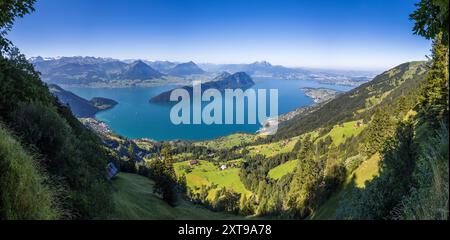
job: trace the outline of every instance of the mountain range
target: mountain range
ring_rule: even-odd
[[[195,74],[202,74],[206,72],[200,68],[193,62],[175,64],[177,63],[159,61],[153,62],[138,60],[121,61],[116,59],[106,58],[84,57],[75,57],[47,58],[38,57],[29,59],[41,74],[42,79],[48,83],[60,84],[87,85],[94,83],[103,83],[133,81],[131,82],[149,81],[166,78],[170,76],[185,77]]]
[[[273,65],[266,61],[261,61],[248,64],[215,64],[205,63],[197,64],[191,61],[184,63],[165,61],[155,61],[128,59],[129,60],[121,60],[109,58],[85,57],[72,57],[50,58],[37,57],[28,59],[41,74],[42,79],[47,83],[81,85],[94,85],[97,83],[102,83],[112,85],[112,83],[120,85],[144,82],[154,82],[161,79],[163,83],[169,79],[192,79],[192,76],[204,79],[209,79],[213,75],[222,72],[228,72],[233,73],[240,72],[244,72],[253,77],[267,77],[283,79],[301,79],[318,81],[323,83],[356,86],[369,81],[376,75],[375,72],[367,71],[344,71],[315,69],[293,68],[286,67],[279,65]]]
[[[256,77],[260,76],[262,77],[266,76],[273,77],[277,77],[285,76],[291,74],[298,76],[302,75],[306,75],[310,72],[303,69],[297,68],[288,68],[283,66],[277,65],[273,65],[266,61],[258,61],[253,63],[247,64],[200,64],[201,67],[206,70],[212,72],[220,72],[224,71],[229,72],[245,72],[250,75]]]

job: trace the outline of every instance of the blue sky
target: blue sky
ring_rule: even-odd
[[[8,37],[29,57],[36,56],[89,56],[110,57],[122,59],[139,58],[153,60],[189,61],[219,63],[247,63],[265,59],[274,64],[290,66],[353,69],[384,69],[408,61],[425,59],[425,55],[429,53],[430,42],[412,34],[413,23],[407,17],[415,9],[414,4],[416,0],[238,0],[73,0],[37,0],[36,12],[18,20]]]

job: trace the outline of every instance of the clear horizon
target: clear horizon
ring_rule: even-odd
[[[381,70],[390,68],[409,61],[426,60],[425,56],[429,54],[431,42],[412,34],[413,23],[409,20],[409,14],[413,12],[416,1],[392,0],[306,1],[219,1],[207,2],[198,0],[182,1],[127,1],[127,6],[118,0],[99,0],[95,1],[83,0],[71,1],[41,0],[36,3],[36,12],[18,21],[7,37],[15,43],[27,57],[88,56],[126,59],[165,60],[179,62],[193,61],[197,63],[228,64],[250,63],[264,60],[276,65],[291,67],[345,70]]]

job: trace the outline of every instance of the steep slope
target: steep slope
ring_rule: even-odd
[[[1,171],[0,178],[0,220],[32,220],[57,219],[61,213],[56,205],[56,196],[54,189],[50,189],[44,182],[48,180],[48,176],[42,171],[38,161],[30,154],[26,152],[20,144],[0,123],[0,167]]]
[[[365,84],[347,93],[339,95],[333,100],[311,107],[299,112],[295,117],[280,124],[281,127],[274,138],[268,138],[267,144],[273,144],[279,141],[286,138],[290,141],[296,137],[301,136],[310,135],[315,144],[321,144],[327,140],[335,146],[343,145],[341,148],[345,150],[349,162],[359,151],[353,147],[363,140],[360,136],[364,131],[373,117],[375,109],[380,106],[391,111],[396,111],[398,107],[396,102],[402,97],[406,99],[410,96],[416,95],[420,85],[424,82],[426,73],[425,62],[413,62],[400,65],[378,76],[372,81]],[[404,103],[414,108],[415,103]],[[293,166],[290,170],[291,174],[295,169]],[[354,150],[344,149],[344,146]]]
[[[183,200],[174,208],[170,206],[160,198],[160,197],[153,193],[154,182],[145,177],[133,174],[125,173],[120,173],[117,178],[113,180],[113,198],[115,205],[115,210],[109,217],[110,219],[127,220],[172,220],[176,219],[180,220],[221,219],[237,219],[241,217],[227,214],[213,212],[199,206],[196,206]]]
[[[425,62],[408,62],[400,65],[375,77],[372,81],[364,84],[344,94],[340,95],[331,101],[324,104],[320,104],[306,111],[281,125],[276,138],[281,138],[297,136],[321,127],[326,127],[331,126],[348,121],[370,118],[376,106],[383,105],[389,105],[400,96],[404,94],[414,94],[425,77],[426,69]]]
[[[57,97],[60,102],[67,106],[69,106],[73,114],[78,117],[83,118],[93,117],[97,112],[111,108],[118,104],[116,101],[110,99],[102,98],[94,98],[90,101],[80,97],[73,93],[65,90],[58,86],[53,84],[48,86],[50,91],[53,95]]]
[[[0,56],[0,97],[0,110],[1,120],[14,136],[20,136],[20,143],[21,147],[35,156],[39,156],[39,162],[40,166],[25,164],[31,161],[15,147],[7,147],[14,161],[1,168],[1,177],[15,176],[4,186],[0,186],[0,192],[5,193],[9,188],[19,184],[15,189],[14,195],[22,194],[23,200],[17,199],[13,201],[25,210],[26,200],[31,202],[30,209],[37,208],[37,217],[18,216],[22,219],[44,219],[53,218],[76,219],[88,219],[99,218],[111,210],[112,204],[110,196],[109,184],[106,177],[105,168],[110,158],[104,151],[101,140],[93,133],[81,125],[68,108],[59,103],[42,81],[32,65],[26,61],[24,56],[14,51],[9,59]],[[58,198],[54,203],[62,209],[62,215],[53,215],[44,204],[48,201],[40,197],[39,189],[44,190],[44,188],[57,190]],[[37,184],[39,180],[34,173],[38,172],[42,169],[50,177],[46,180],[42,180],[41,188]],[[19,192],[28,186],[38,186],[32,193]],[[6,139],[2,139],[1,143],[8,143]],[[0,157],[3,161],[3,156],[10,158],[7,154]],[[14,212],[18,215],[22,213],[18,211]],[[20,166],[19,160],[25,165]]]

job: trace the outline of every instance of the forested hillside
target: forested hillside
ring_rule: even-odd
[[[67,107],[63,106],[53,97],[32,66],[12,43],[5,38],[7,31],[11,29],[14,20],[32,11],[34,1],[2,1],[0,5],[1,12],[0,21],[0,104],[1,139],[0,160],[1,169],[0,186],[0,219],[82,219],[103,218],[113,207],[111,196],[111,185],[107,182],[105,167],[109,158],[104,150],[100,139],[94,134],[88,130],[75,118]]]
[[[273,139],[266,139],[266,141],[296,141],[296,146],[288,153],[282,153],[269,157],[262,155],[248,156],[241,172],[241,178],[248,188],[257,193],[260,200],[257,210],[259,214],[282,215],[304,218],[313,214],[331,197],[360,166],[381,152],[385,143],[392,137],[397,125],[401,124],[414,110],[415,104],[418,100],[417,93],[418,86],[423,84],[426,74],[426,64],[422,62],[414,62],[401,65],[378,76],[374,80],[338,97],[331,101],[299,116],[287,122]],[[281,169],[282,173],[275,178],[270,176]],[[372,171],[377,172],[377,165]],[[370,174],[367,180],[372,180]]]
[[[310,113],[300,115],[286,123],[282,126],[277,135],[278,138],[300,135],[320,127],[332,126],[344,122],[362,119],[368,122],[375,110],[379,107],[384,108],[389,111],[395,111],[395,109],[385,106],[393,106],[398,97],[403,96],[405,101],[403,103],[405,108],[411,108],[414,103],[414,96],[417,95],[419,86],[425,77],[426,65],[424,62],[412,62],[405,63],[387,71],[376,77],[371,81],[360,86],[346,93],[339,96],[332,101],[322,106],[319,106]]]
[[[287,216],[337,219],[448,219],[448,56],[448,1],[421,1],[411,18],[416,21],[414,32],[430,39],[434,39],[430,61],[426,63],[407,63],[388,71],[377,77],[372,81],[326,104],[295,118],[282,127],[276,139],[283,139],[297,135],[304,136],[298,143],[297,166],[276,181],[266,179],[271,167],[267,160],[260,157],[248,162],[242,175],[250,188],[258,193],[260,211],[266,211],[270,214],[284,212]],[[357,125],[364,128],[358,135],[345,136],[338,143],[332,133],[336,126],[324,138],[320,136],[329,131],[329,127],[336,124],[346,129],[345,122],[359,119],[364,123]]]

